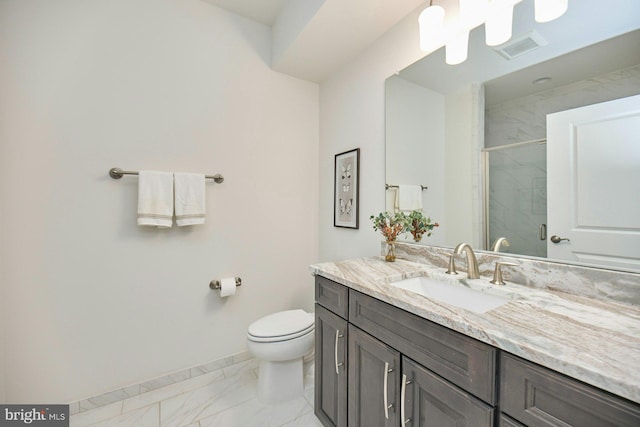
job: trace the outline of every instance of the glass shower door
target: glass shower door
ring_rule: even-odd
[[[506,237],[511,246],[501,248],[502,252],[541,257],[546,257],[546,224],[547,220],[546,191],[546,143],[542,140],[533,142],[514,144],[484,150],[485,160],[485,180],[486,188],[485,195],[487,250],[499,237]]]

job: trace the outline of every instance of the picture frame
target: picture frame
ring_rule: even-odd
[[[343,152],[335,155],[334,168],[334,227],[338,227],[355,229],[359,229],[359,173],[360,165],[359,161],[360,153],[360,148]]]

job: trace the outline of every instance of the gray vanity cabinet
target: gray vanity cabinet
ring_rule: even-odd
[[[349,358],[348,373],[349,395],[348,414],[349,426],[386,427],[392,427],[399,426],[399,418],[396,410],[399,391],[399,377],[401,361],[399,352],[350,324],[349,326]]]
[[[347,390],[347,346],[348,332],[347,321],[336,315],[318,304],[315,305],[315,385],[314,408],[315,414],[325,426],[347,427],[347,405],[348,401]]]
[[[541,426],[640,427],[640,405],[505,352],[462,334],[320,276],[316,276],[316,380],[315,413],[325,426],[373,427],[378,426],[439,427],[451,425],[473,427],[534,427]]]
[[[478,427],[493,426],[494,420],[494,408],[488,405],[448,382],[411,360],[405,357],[402,362],[403,368],[402,388],[404,389],[404,406],[399,409],[404,417],[407,425],[418,427],[434,427],[453,426]]]
[[[582,426],[615,427],[640,427],[640,405],[631,402],[548,369],[503,352],[501,359],[501,408],[503,412],[522,423],[529,426]]]
[[[364,294],[351,290],[349,298],[349,323],[358,327],[388,345],[396,349],[404,355],[460,388],[493,406],[496,401],[496,379],[495,375],[497,352],[495,348],[418,316]]]
[[[522,424],[521,424],[509,417],[503,413],[500,415],[498,427],[527,427]]]
[[[325,426],[346,427],[348,423],[347,418],[348,405],[347,387],[348,325],[347,321],[348,311],[348,288],[317,275],[315,290],[315,383],[314,410],[317,417]]]
[[[403,426],[441,427],[447,425],[490,427],[494,426],[495,376],[496,349],[417,316],[321,277],[316,276],[316,353],[315,414],[325,426],[380,427]],[[401,380],[403,376],[412,382],[405,384],[405,400],[401,400]],[[415,420],[412,424],[400,422],[402,410],[406,417]]]

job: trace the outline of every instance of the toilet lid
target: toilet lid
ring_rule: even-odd
[[[293,338],[305,334],[314,328],[314,317],[312,313],[308,313],[299,309],[291,310],[279,312],[266,316],[257,320],[250,325],[248,329],[248,334],[252,337],[260,339],[278,339],[280,340]]]

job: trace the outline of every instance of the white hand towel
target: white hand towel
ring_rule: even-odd
[[[138,183],[138,225],[151,226],[156,226],[159,228],[167,228],[172,226],[173,212],[173,174],[168,172],[146,171],[140,171]]]
[[[397,199],[396,206],[398,210],[403,211],[421,210],[423,208],[422,203],[422,187],[419,185],[399,185],[396,195]]]
[[[175,191],[175,210],[176,222],[178,226],[182,226],[204,224],[205,220],[205,178],[204,174],[181,173],[174,173]]]

